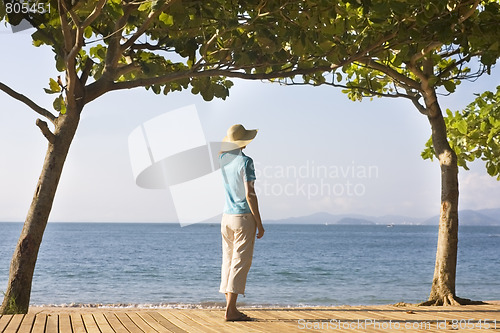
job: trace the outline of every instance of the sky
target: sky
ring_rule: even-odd
[[[156,95],[142,88],[110,93],[87,105],[83,111],[80,125],[66,162],[49,221],[66,222],[178,222],[176,210],[170,189],[146,189],[136,186],[128,146],[129,135],[142,124],[168,112],[192,105],[196,108],[206,142],[221,141],[230,125],[240,123],[249,129],[259,129],[257,137],[244,151],[255,161],[257,178],[256,186],[261,214],[264,221],[325,212],[333,214],[359,214],[373,216],[396,215],[423,218],[439,214],[440,194],[440,172],[438,162],[423,161],[420,154],[430,135],[430,126],[425,116],[421,115],[409,101],[401,99],[369,99],[353,103],[340,90],[331,87],[281,86],[275,83],[234,80],[227,100],[204,101],[201,96],[191,94],[189,90],[167,95]],[[42,166],[47,144],[35,122],[37,115],[21,103],[0,91],[0,221],[23,221],[28,210]],[[49,78],[59,75],[54,66],[54,57],[49,47],[32,47],[30,30],[14,33],[8,28],[0,27],[0,81],[49,109],[55,96],[45,94],[42,88],[48,88]],[[471,171],[460,170],[460,209],[499,208],[500,183],[488,175],[480,160],[471,164]],[[473,83],[463,82],[451,96],[440,98],[441,108],[456,110],[463,108],[475,98],[473,94],[495,89],[500,83],[499,69],[495,68],[490,76],[485,76]]]

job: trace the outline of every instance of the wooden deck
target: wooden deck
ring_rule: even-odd
[[[457,307],[426,307],[385,305],[387,306],[348,306],[325,308],[258,309],[252,308],[242,310],[256,320],[249,322],[224,322],[222,310],[198,309],[138,309],[66,308],[34,308],[26,315],[6,315],[0,317],[0,332],[9,333],[56,333],[104,333],[179,332],[213,333],[226,332],[230,333],[247,332],[316,332],[321,331],[348,332],[439,332],[456,330],[464,332],[500,332],[500,304],[489,304]]]

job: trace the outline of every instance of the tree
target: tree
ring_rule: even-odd
[[[122,1],[118,0],[80,1],[55,0],[43,2],[43,6],[29,7],[25,14],[16,1],[4,1],[0,6],[0,19],[17,26],[23,18],[36,28],[33,38],[34,46],[49,45],[55,54],[55,68],[63,74],[50,80],[45,92],[55,95],[52,112],[4,84],[0,82],[0,90],[23,103],[49,122],[38,119],[36,123],[47,140],[48,146],[42,171],[11,264],[8,286],[1,309],[2,313],[26,313],[28,309],[33,275],[37,256],[66,157],[79,124],[81,114],[86,104],[111,91],[139,87],[145,87],[156,93],[163,93],[190,88],[193,93],[202,95],[206,101],[215,97],[226,98],[232,83],[219,75],[231,71],[231,62],[221,57],[222,51],[217,44],[232,34],[240,34],[244,45],[245,27],[251,24],[251,19],[240,12],[238,6],[222,1],[214,1],[209,3],[194,1]]]
[[[461,80],[471,80],[488,73],[500,55],[499,34],[500,7],[498,1],[416,1],[387,0],[378,2],[362,1],[350,1],[351,7],[358,10],[357,20],[347,20],[345,32],[349,44],[349,37],[369,33],[373,24],[386,34],[393,32],[393,37],[382,41],[385,49],[375,49],[348,63],[340,70],[316,73],[303,76],[301,81],[286,79],[281,81],[286,84],[325,84],[340,88],[354,101],[369,97],[405,98],[410,100],[419,112],[428,118],[431,128],[433,153],[440,162],[441,176],[441,203],[438,241],[434,276],[429,299],[421,304],[430,305],[466,304],[472,301],[457,297],[455,289],[458,235],[458,161],[481,154],[476,150],[467,156],[460,154],[458,159],[456,153],[449,144],[447,128],[438,99],[439,94],[452,94]],[[492,120],[491,138],[486,138],[486,146],[495,150],[480,150],[487,155],[497,151],[497,120]],[[473,114],[467,113],[467,119],[458,118],[459,123],[450,123],[461,131],[466,131],[463,120],[474,118]],[[490,163],[488,167],[491,173],[497,173],[497,167]],[[490,108],[486,108],[481,114],[489,119]],[[320,27],[316,34],[328,33],[327,29]],[[480,131],[487,130],[488,125],[480,125]],[[330,60],[328,54],[324,53],[323,59]],[[462,146],[453,144],[456,149]]]
[[[448,135],[451,147],[457,154],[458,165],[468,170],[467,162],[471,162],[479,158],[487,162],[485,165],[487,172],[490,176],[496,176],[498,181],[500,179],[500,85],[495,92],[486,91],[480,95],[462,111],[457,111],[453,112],[447,109],[447,117],[445,117],[445,122],[448,129]],[[433,159],[434,151],[431,139],[426,143],[426,149],[421,153],[424,159]]]
[[[225,77],[235,77],[247,79],[268,79],[310,74],[319,70],[328,71],[348,63],[369,51],[383,48],[381,41],[387,36],[361,35],[349,37],[350,50],[337,49],[337,45],[320,36],[313,44],[321,41],[321,47],[328,48],[332,59],[326,60],[313,54],[304,54],[312,42],[305,32],[312,32],[318,24],[324,24],[332,30],[327,37],[341,42],[343,33],[344,21],[348,16],[357,12],[348,2],[340,2],[326,12],[322,12],[324,1],[228,1],[224,0],[206,1],[157,0],[145,1],[130,0],[86,1],[54,0],[41,2],[36,6],[23,7],[19,2],[4,0],[0,6],[0,19],[16,26],[24,19],[37,30],[32,34],[34,46],[51,46],[55,56],[55,69],[62,74],[49,79],[45,92],[55,96],[51,110],[44,108],[28,97],[12,89],[5,82],[0,82],[0,90],[22,103],[40,116],[36,123],[47,140],[47,151],[40,177],[17,245],[11,263],[8,286],[1,308],[1,314],[28,312],[32,280],[38,253],[66,157],[78,128],[81,114],[87,104],[112,91],[141,87],[163,94],[190,88],[192,93],[201,95],[206,100],[227,97],[232,83]],[[336,20],[309,20],[309,16],[316,18],[339,11]],[[292,44],[291,39],[300,41]]]

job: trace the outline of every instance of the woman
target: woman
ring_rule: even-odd
[[[257,198],[254,187],[255,175],[253,160],[241,152],[256,136],[258,130],[247,130],[240,124],[230,126],[227,132],[227,136],[224,138],[220,156],[220,162],[225,190],[225,205],[221,225],[223,256],[220,291],[226,295],[226,304],[225,321],[241,321],[251,319],[236,308],[237,294],[244,294],[247,276],[252,260],[256,231],[258,239],[264,236],[264,230],[259,211]]]

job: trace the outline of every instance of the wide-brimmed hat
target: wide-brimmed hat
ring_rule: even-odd
[[[228,151],[233,150],[238,148],[242,148],[249,144],[255,137],[258,131],[257,129],[249,130],[245,129],[243,125],[239,124],[236,124],[232,126],[227,130],[227,135],[228,136],[224,137],[221,150],[224,151]]]

